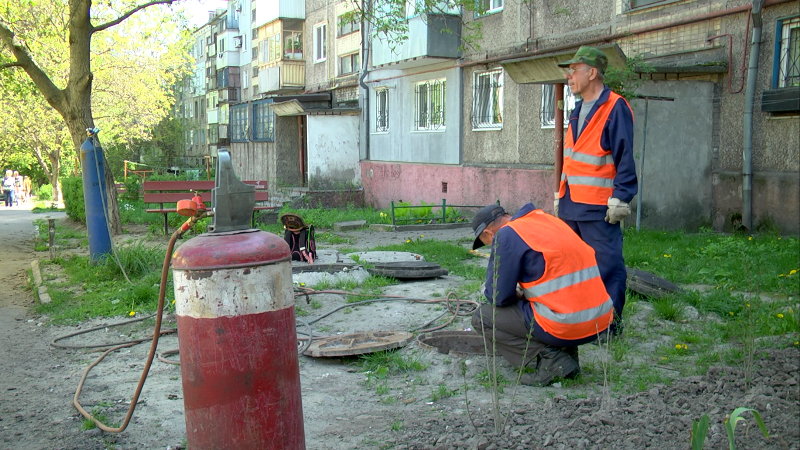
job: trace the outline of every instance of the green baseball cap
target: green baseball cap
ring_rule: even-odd
[[[573,58],[567,61],[558,64],[559,67],[567,67],[571,64],[584,63],[592,67],[596,68],[599,72],[604,73],[608,64],[608,58],[603,52],[593,47],[587,46],[581,46],[575,54]]]

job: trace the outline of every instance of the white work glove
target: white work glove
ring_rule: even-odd
[[[559,207],[559,194],[560,193],[556,192],[554,194],[554,211],[553,215],[556,217],[558,217]]]
[[[616,198],[610,197],[607,202],[608,208],[605,218],[605,221],[611,224],[616,224],[631,214],[630,205]]]

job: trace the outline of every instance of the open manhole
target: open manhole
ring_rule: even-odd
[[[327,337],[314,340],[304,354],[313,357],[336,357],[358,355],[372,353],[385,350],[393,349],[405,346],[413,337],[412,333],[404,332],[367,332]]]
[[[437,350],[439,353],[448,354],[455,356],[465,356],[485,353],[485,349],[482,337],[478,334],[472,331],[435,331],[421,334],[417,338],[421,346]]]

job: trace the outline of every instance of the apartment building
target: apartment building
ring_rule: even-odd
[[[635,154],[641,182],[641,215],[644,226],[670,228],[712,226],[721,231],[737,225],[748,202],[752,211],[752,227],[774,224],[790,233],[800,231],[800,105],[798,1],[769,0],[755,13],[751,3],[704,0],[608,0],[596,2],[563,1],[556,5],[542,0],[505,4],[504,0],[489,0],[486,15],[452,12],[466,26],[479,20],[483,36],[480,46],[431,62],[430,35],[441,44],[436,17],[425,17],[419,30],[409,16],[409,38],[398,53],[388,54],[374,41],[369,75],[369,153],[362,163],[362,180],[369,203],[385,207],[391,200],[434,201],[444,197],[452,204],[482,204],[498,199],[513,208],[531,201],[547,210],[551,209],[556,148],[555,92],[564,75],[555,63],[568,59],[580,45],[602,46],[615,66],[622,66],[627,57],[640,56],[653,70],[640,73],[640,94],[661,100],[630,99],[635,117]],[[747,99],[744,84],[756,26],[761,37],[753,97],[751,171],[744,160]],[[443,128],[458,133],[445,139],[425,128]],[[445,83],[440,107],[436,100],[436,82]],[[567,90],[563,100],[568,112],[574,100]],[[746,185],[752,185],[752,201],[745,202]]]

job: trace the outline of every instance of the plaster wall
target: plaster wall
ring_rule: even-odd
[[[463,163],[468,164],[535,164],[554,165],[554,128],[542,128],[540,115],[542,100],[542,86],[537,84],[516,84],[505,72],[503,78],[503,121],[501,129],[473,129],[474,87],[476,74],[487,71],[484,66],[464,68],[463,154]],[[488,71],[495,68],[488,66]]]
[[[359,117],[354,115],[319,116],[309,115],[307,119],[308,135],[308,176],[310,188],[332,188],[344,186],[350,186],[360,183],[361,177],[361,171],[359,163]]]
[[[480,167],[391,163],[364,161],[361,164],[361,174],[365,195],[365,203],[377,208],[384,208],[390,205],[390,201],[409,201],[417,205],[421,200],[430,203],[440,203],[443,198],[448,204],[482,206],[500,200],[502,205],[512,211],[529,202],[551,213],[553,208],[552,196],[553,170],[528,170],[505,167]],[[443,183],[447,183],[447,192],[443,192]]]
[[[415,162],[437,164],[460,164],[461,118],[461,73],[459,69],[448,69],[435,72],[409,76],[370,84],[370,124],[372,128],[370,136],[370,159],[376,161]],[[444,130],[415,131],[414,115],[415,111],[415,89],[416,83],[436,79],[446,79],[446,110]],[[389,88],[389,132],[374,132],[374,120],[376,112],[375,88]],[[380,78],[383,71],[372,72],[373,77]]]

